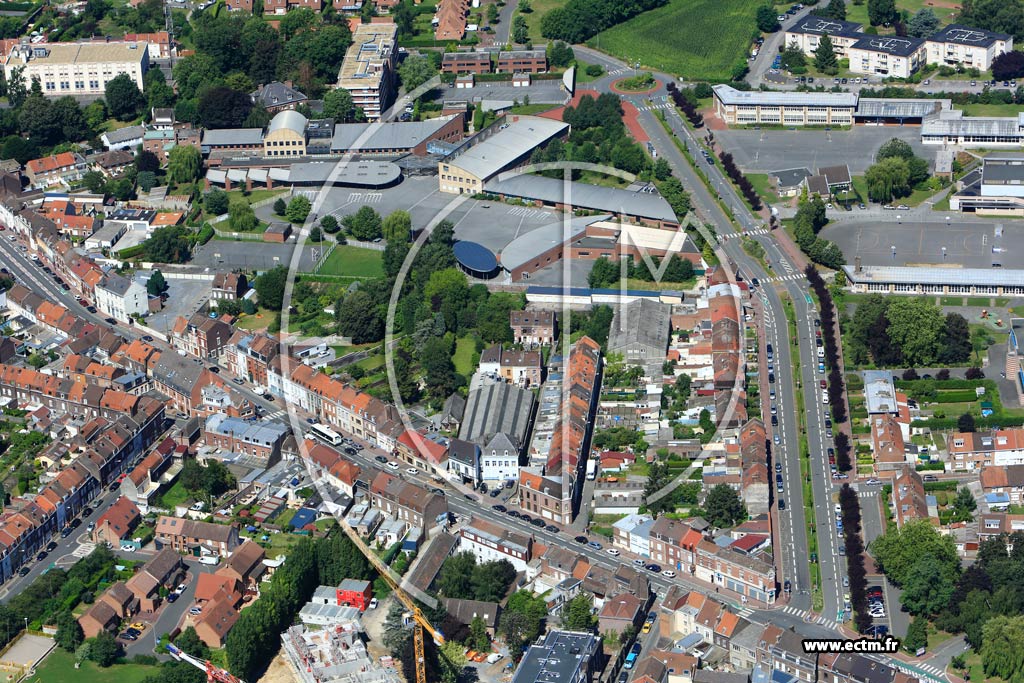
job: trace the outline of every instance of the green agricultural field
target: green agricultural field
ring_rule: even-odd
[[[745,58],[755,26],[754,17],[760,0],[670,0],[667,5],[645,12],[624,23],[606,30],[587,43],[591,46],[610,53],[629,62],[639,61],[642,68],[661,70],[689,79],[721,80],[729,78],[733,65]]]
[[[375,278],[383,276],[382,258],[383,252],[347,245],[339,245],[330,255],[319,272],[323,275],[334,276],[342,276],[356,278]]]

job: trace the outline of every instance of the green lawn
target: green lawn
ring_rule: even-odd
[[[961,106],[965,116],[986,117],[1015,117],[1020,110],[1020,105],[1012,104],[966,104]]]
[[[163,507],[172,508],[177,505],[184,503],[190,497],[181,481],[178,480],[166,491],[162,495]]]
[[[347,245],[339,245],[330,255],[319,272],[323,275],[341,276],[355,278],[375,278],[383,276],[382,258],[383,252]]]
[[[382,353],[370,356],[355,363],[357,365],[361,367],[369,373],[372,371],[382,367],[385,365],[385,357]]]
[[[229,202],[234,201],[241,200],[251,204],[286,193],[286,189],[256,189],[246,195],[240,190],[234,190],[227,192]]]
[[[643,13],[626,22],[605,31],[589,41],[588,45],[608,52],[629,62],[640,62],[642,68],[656,69],[689,79],[729,79],[733,65],[745,58],[754,28],[754,16],[760,0],[670,0],[667,5]]]
[[[535,103],[531,104],[522,104],[511,109],[512,114],[533,115],[549,111],[559,105],[554,104]]]
[[[781,202],[781,198],[776,194],[772,188],[772,184],[771,179],[768,174],[752,173],[754,174],[745,174],[757,193],[765,203],[774,204]]]
[[[465,336],[457,340],[456,349],[452,359],[457,373],[464,376],[469,377],[473,372],[472,358],[476,348],[474,339],[470,336]]]
[[[576,83],[587,83],[598,79],[604,76],[606,72],[602,68],[602,73],[597,76],[591,76],[586,73],[586,69],[589,63],[577,60],[576,77]]]
[[[250,330],[257,330],[267,328],[274,320],[274,315],[269,310],[261,308],[255,314],[249,315],[243,315],[235,322],[235,326],[240,329]]]
[[[541,35],[541,23],[544,15],[556,8],[564,6],[566,0],[532,0],[530,4],[531,8],[531,12],[522,14],[527,22],[529,30],[529,38],[534,43],[543,43],[547,40]],[[513,22],[516,15],[521,14],[518,10],[513,17]],[[512,2],[517,0],[506,0]]]
[[[155,675],[159,667],[134,664],[121,664],[102,669],[92,662],[86,662],[76,670],[74,666],[74,655],[58,648],[51,653],[36,670],[36,675],[27,679],[28,683],[52,683],[58,681],[75,681],[75,683],[107,683],[112,680],[121,683],[139,683],[149,676]]]

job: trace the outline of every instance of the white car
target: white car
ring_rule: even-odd
[[[823,394],[822,397],[822,403],[827,405],[828,403],[829,405],[829,398],[827,394]]]
[[[195,606],[189,609],[189,614],[193,616],[199,615],[202,610],[199,606]]]
[[[405,470],[405,473],[410,475],[414,475],[418,474],[418,470],[415,468],[410,467]]]
[[[135,550],[134,546],[130,544],[124,543],[123,542],[120,546],[120,550],[123,552],[134,552]]]
[[[661,574],[667,578],[671,578],[669,579],[675,578],[676,574],[674,571],[670,570],[662,570]]]
[[[399,469],[399,465],[397,463],[393,462],[388,462],[387,465],[388,468],[393,470],[397,470]]]
[[[369,603],[368,605],[368,609],[376,609],[379,603],[378,602],[377,598],[372,598]]]
[[[621,554],[619,550],[615,548],[608,548],[607,550],[606,548],[606,553],[613,556],[618,556]]]

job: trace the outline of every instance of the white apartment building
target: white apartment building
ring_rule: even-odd
[[[956,24],[952,24],[926,40],[927,63],[977,69],[984,72],[990,69],[995,58],[1002,54],[1013,50],[1013,38],[1010,34],[997,33]]]
[[[392,23],[372,23],[359,25],[352,36],[352,43],[347,52],[340,70],[337,86],[350,92],[355,106],[363,109],[368,121],[376,122],[391,102],[394,92],[394,76],[397,57],[397,26]]]
[[[140,90],[144,89],[143,77],[149,66],[149,56],[146,43],[124,42],[98,43],[82,42],[78,43],[42,43],[36,44],[22,43],[14,47],[5,58],[3,64],[5,76],[9,83],[15,68],[24,67],[25,85],[30,86],[33,79],[39,79],[44,95],[57,97],[67,95],[104,95],[107,83],[122,74],[127,74],[136,84]]]
[[[519,572],[525,572],[531,557],[531,541],[528,536],[502,528],[497,525],[481,520],[474,520],[460,530],[460,552],[472,552],[478,563],[506,560]]]
[[[126,321],[133,315],[148,315],[148,294],[145,287],[134,280],[110,273],[95,286],[95,305],[102,312],[120,321]]]
[[[848,54],[851,72],[885,77],[908,78],[926,62],[925,39],[910,37],[880,36],[865,36],[849,47]]]
[[[728,125],[775,125],[798,126],[812,125],[819,126],[851,126],[858,99],[855,93],[741,91],[724,84],[713,85],[715,112]]]
[[[521,449],[516,446],[509,436],[504,433],[498,433],[481,449],[480,458],[480,478],[486,482],[501,482],[517,479],[519,470],[519,453]]]
[[[806,56],[813,56],[823,35],[828,35],[833,45],[834,52],[840,57],[846,56],[849,48],[864,36],[861,24],[836,20],[809,14],[785,30],[784,45],[789,46],[796,45]]]

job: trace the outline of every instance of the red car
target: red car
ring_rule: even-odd
[[[822,389],[826,389],[827,388],[827,384],[826,380],[821,380],[820,382],[820,386]]]

